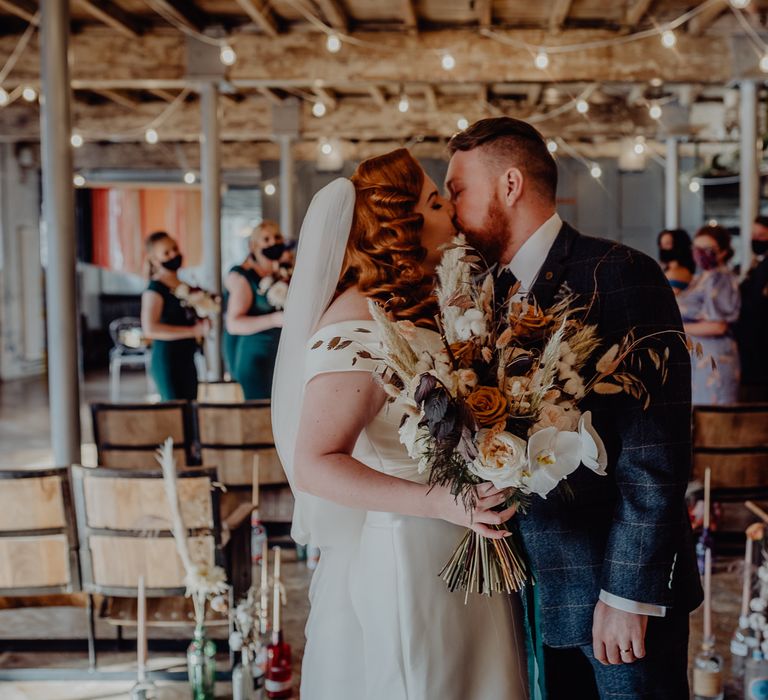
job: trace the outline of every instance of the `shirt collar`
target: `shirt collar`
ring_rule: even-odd
[[[562,227],[562,220],[556,212],[536,230],[524,243],[507,267],[519,281],[523,290],[530,291],[545,261],[554,242]]]

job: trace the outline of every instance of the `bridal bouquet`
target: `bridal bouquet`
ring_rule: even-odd
[[[515,504],[522,514],[533,497],[545,498],[581,465],[604,476],[607,460],[604,444],[593,426],[590,411],[580,411],[581,401],[591,393],[604,394],[627,393],[647,406],[650,398],[642,381],[632,371],[632,358],[645,338],[635,338],[633,332],[606,350],[595,326],[583,322],[585,309],[575,307],[575,297],[566,291],[560,293],[552,307],[541,310],[533,300],[514,301],[514,290],[497,315],[492,273],[483,276],[479,259],[460,236],[445,254],[438,271],[438,287],[440,347],[427,351],[418,345],[413,323],[393,321],[373,302],[370,310],[381,332],[384,354],[380,379],[387,394],[406,410],[400,423],[400,439],[431,485],[449,486],[456,499],[461,498],[469,511],[475,504],[477,484],[487,481],[510,492],[504,508]],[[521,590],[528,576],[522,549],[514,535],[490,540],[469,529],[440,575],[451,589],[488,594]],[[644,349],[665,380],[669,350]]]
[[[182,283],[175,288],[174,294],[182,303],[186,307],[192,309],[199,318],[209,318],[221,312],[221,298],[217,295],[211,293],[203,289],[195,287]]]
[[[265,295],[268,302],[271,306],[277,310],[284,309],[287,298],[288,290],[292,272],[289,268],[281,266],[275,275],[262,278],[259,285],[259,292]]]

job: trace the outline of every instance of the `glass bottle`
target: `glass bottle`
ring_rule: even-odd
[[[195,629],[193,639],[187,649],[187,661],[189,682],[192,689],[192,700],[214,700],[214,691],[216,671],[216,647],[214,642],[206,637],[204,625],[197,625]]]
[[[714,639],[708,639],[702,644],[702,648],[694,659],[693,678],[693,690],[694,700],[723,700],[724,696],[723,685],[723,665],[722,658],[714,652]]]
[[[759,648],[754,648],[751,657],[746,662],[746,666],[744,680],[744,696],[745,700],[764,700],[768,699],[768,662],[762,652]]]
[[[251,665],[247,648],[241,649],[241,662],[235,665],[232,671],[232,696],[233,700],[253,700],[252,685],[253,686]]]

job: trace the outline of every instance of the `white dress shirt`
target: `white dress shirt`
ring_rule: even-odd
[[[509,269],[520,283],[519,296],[523,297],[532,290],[541,269],[562,227],[563,222],[556,212],[529,237],[506,267],[498,270]],[[666,615],[666,607],[632,601],[601,590],[598,598],[606,604],[622,611],[639,614],[662,617]]]

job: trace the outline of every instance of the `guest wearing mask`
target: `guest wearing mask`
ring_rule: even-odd
[[[737,402],[740,373],[740,365],[737,345],[732,332],[732,326],[739,317],[740,297],[737,276],[727,267],[727,262],[733,255],[729,230],[719,226],[707,226],[697,232],[693,241],[693,254],[698,270],[689,287],[677,296],[686,332],[694,343],[702,346],[703,356],[694,359],[692,365],[693,401],[695,405],[726,404]],[[716,366],[712,367],[713,359]]]
[[[241,384],[246,400],[270,398],[273,372],[284,314],[278,309],[269,293],[271,284],[281,277],[281,260],[285,253],[285,243],[278,225],[272,221],[264,221],[253,231],[249,243],[250,254],[242,264],[232,268],[225,279],[225,323],[224,352],[232,377]]]
[[[754,222],[752,228],[752,249],[754,256],[752,265],[740,287],[742,305],[737,330],[742,369],[742,383],[741,398],[746,401],[768,401],[768,326],[768,217],[759,215]]]
[[[183,259],[176,242],[167,232],[159,231],[149,235],[145,241],[146,249],[149,283],[141,301],[141,318],[143,334],[152,341],[151,373],[163,401],[181,399],[196,400],[198,379],[194,358],[200,342],[210,332],[210,321],[198,319],[193,309],[184,305],[174,293],[181,283],[177,274],[182,264]]]
[[[692,254],[692,245],[688,233],[682,229],[669,229],[661,232],[657,238],[658,252],[658,257],[662,268],[675,294],[678,294],[689,286],[695,271],[695,265]]]

